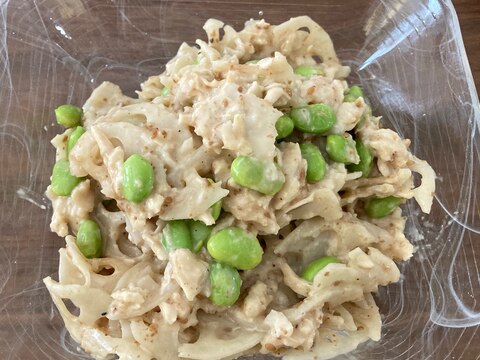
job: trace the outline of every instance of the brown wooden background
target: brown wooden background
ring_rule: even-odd
[[[453,2],[457,12],[459,19],[463,37],[468,57],[478,92],[480,88],[480,0],[454,0]]]

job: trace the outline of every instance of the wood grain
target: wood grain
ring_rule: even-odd
[[[458,16],[465,46],[472,72],[474,77],[477,90],[480,89],[480,0],[454,0],[453,2]]]

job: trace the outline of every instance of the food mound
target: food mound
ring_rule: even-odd
[[[119,87],[106,81],[97,87],[81,109],[73,105],[63,105],[56,109],[57,121],[68,129],[51,140],[56,149],[56,159],[47,193],[53,204],[51,229],[66,240],[66,247],[60,249],[59,282],[47,277],[44,281],[71,335],[86,352],[99,359],[196,359],[200,360],[231,359],[245,354],[272,353],[288,359],[325,359],[355,349],[362,341],[381,339],[381,317],[372,295],[380,287],[399,280],[400,272],[395,262],[410,259],[413,248],[404,235],[405,218],[399,205],[414,197],[423,212],[429,213],[435,188],[435,174],[429,165],[408,152],[410,141],[381,126],[379,117],[374,116],[360,87],[346,84],[349,68],[340,64],[327,32],[305,15],[276,26],[251,19],[240,32],[212,18],[204,26],[209,41],[197,40],[195,47],[183,43],[163,73],[144,81],[136,99],[123,95]],[[421,185],[414,187],[413,172],[420,174]]]

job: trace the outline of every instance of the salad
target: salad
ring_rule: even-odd
[[[194,46],[183,43],[162,74],[146,79],[134,99],[123,94],[118,86],[106,81],[96,88],[82,108],[69,104],[56,108],[57,121],[67,129],[52,140],[57,156],[47,194],[53,205],[51,230],[65,238],[66,246],[60,250],[58,280],[47,277],[44,281],[69,333],[87,353],[98,359],[230,359],[256,353],[271,353],[287,359],[327,359],[350,351],[369,339],[376,341],[381,337],[381,316],[372,294],[401,277],[396,263],[410,259],[414,248],[405,236],[401,205],[413,197],[423,212],[429,213],[435,189],[435,174],[430,165],[409,152],[410,141],[381,126],[381,118],[374,115],[361,88],[346,82],[350,69],[340,63],[328,34],[308,16],[301,16],[275,26],[261,20],[248,20],[241,32],[212,18],[203,26],[208,40],[197,40]],[[414,172],[422,177],[418,187],[413,183]]]

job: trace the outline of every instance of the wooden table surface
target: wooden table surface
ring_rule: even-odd
[[[453,2],[457,12],[468,57],[478,92],[480,88],[480,0],[454,0]]]

